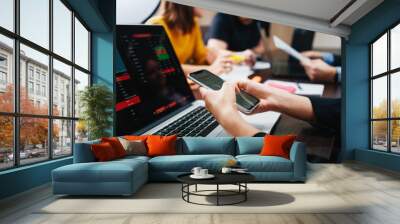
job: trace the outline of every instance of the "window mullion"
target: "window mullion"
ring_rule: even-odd
[[[0,112],[0,116],[10,116],[13,120],[13,125],[12,132],[14,166],[10,168],[13,168],[43,162],[41,161],[32,163],[28,161],[25,162],[25,156],[21,164],[21,151],[22,142],[21,135],[23,118],[36,119],[46,119],[48,124],[47,143],[47,150],[48,156],[46,160],[55,158],[53,144],[53,133],[56,127],[54,124],[56,120],[63,120],[61,125],[67,128],[67,132],[71,134],[71,151],[74,151],[76,121],[80,120],[75,114],[76,92],[75,81],[77,72],[82,72],[88,75],[89,87],[93,82],[91,74],[92,69],[91,50],[91,39],[92,35],[85,23],[81,22],[79,17],[65,0],[59,0],[70,10],[71,34],[71,59],[66,58],[60,54],[54,52],[54,22],[55,5],[59,2],[54,2],[54,0],[48,0],[49,9],[48,13],[49,17],[49,22],[48,26],[49,32],[48,36],[49,44],[47,48],[32,41],[28,38],[21,36],[21,8],[22,0],[13,0],[13,10],[14,14],[13,21],[13,31],[0,27],[0,34],[4,35],[12,39],[13,45],[12,58],[13,62],[10,68],[10,76],[12,76],[14,85],[13,92],[13,111],[7,112]],[[24,90],[25,85],[29,92],[28,78],[29,79],[28,67],[24,68],[25,57],[22,55],[21,48],[23,51],[25,46],[31,49],[48,56],[48,71],[46,87],[44,89],[44,70],[40,77],[40,88],[31,94],[35,94],[39,90],[40,97],[48,97],[47,101],[48,107],[47,114],[33,114],[37,112],[29,112],[24,110],[25,114],[21,114],[22,101],[21,96]],[[55,86],[54,80],[55,64],[56,59],[61,62],[70,66],[71,77],[68,82],[70,86],[67,96],[68,103],[71,103],[69,115],[55,115],[53,106],[54,102],[53,90]],[[75,35],[75,20],[82,24],[88,34],[88,69],[76,64],[75,55],[75,48],[76,44]],[[36,58],[32,56],[32,61]],[[68,95],[72,96],[68,100]],[[25,79],[27,83],[24,85]],[[26,78],[21,75],[26,75]],[[47,93],[43,91],[46,89]]]
[[[71,21],[72,25],[72,31],[71,33],[72,37],[71,39],[72,43],[71,47],[72,46],[71,52],[72,58],[71,57],[74,66],[72,66],[71,81],[71,88],[72,94],[71,98],[72,102],[71,109],[71,117],[75,118],[75,13],[76,12],[72,11]],[[71,140],[71,146],[72,154],[73,156],[74,152],[75,148],[74,149],[75,141],[75,131],[76,121],[72,121]]]
[[[391,115],[391,75],[390,72],[387,76],[387,99],[387,110],[388,110],[387,114],[388,118],[389,118],[393,117]],[[391,70],[390,69],[390,28],[387,34],[387,71]],[[391,120],[388,120],[387,125],[387,136],[388,144],[388,152],[391,152],[391,147],[392,143],[391,136]]]
[[[48,121],[48,140],[49,144],[48,145],[49,159],[53,158],[53,121],[52,117],[53,113],[53,64],[53,59],[52,55],[49,55],[49,62],[48,81],[49,85],[48,86],[48,99],[49,97],[48,103],[49,107],[48,112],[50,116],[50,118]],[[50,52],[53,52],[53,0],[49,0],[49,48]]]
[[[14,113],[20,113],[20,107],[19,103],[20,99],[20,43],[18,38],[14,38],[14,69],[13,67],[14,74]],[[14,141],[14,165],[19,167],[20,161],[20,155],[19,151],[20,147],[20,118],[15,116],[14,117],[14,127],[13,131],[14,131],[13,137]],[[14,30],[18,36],[20,32],[20,19],[19,15],[20,9],[20,0],[14,0]]]

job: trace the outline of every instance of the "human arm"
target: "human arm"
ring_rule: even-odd
[[[198,71],[203,69],[208,70],[213,73],[219,75],[225,73],[229,73],[232,69],[232,60],[231,60],[227,57],[223,55],[219,55],[210,65],[203,65],[183,64],[181,65],[184,72],[186,76],[193,72]]]
[[[201,95],[205,102],[208,109],[227,132],[234,136],[252,136],[261,131],[252,126],[244,120],[237,110],[235,93],[239,88],[255,96],[261,100],[259,106],[255,109],[255,113],[270,111],[275,111],[287,114],[302,120],[312,121],[314,118],[312,107],[310,100],[306,97],[294,95],[277,89],[264,87],[264,85],[249,81],[242,81],[236,85],[225,83],[222,89],[218,91],[209,90],[202,88],[200,88]]]
[[[205,101],[206,106],[208,110],[212,113],[218,122],[227,132],[233,136],[252,136],[261,131],[252,126],[244,120],[237,109],[236,103],[235,85],[228,83],[224,83],[223,87],[218,91],[209,90],[202,87],[200,88],[200,92],[202,97]]]
[[[252,53],[253,51],[255,55],[260,55],[264,54],[265,50],[264,39],[263,41],[262,34],[258,44],[254,48],[250,49],[252,50]]]
[[[307,62],[302,62],[302,64],[304,68],[307,75],[311,81],[318,82],[335,82],[337,79],[337,71],[336,67],[330,65],[324,62],[323,60],[319,59],[313,59]]]

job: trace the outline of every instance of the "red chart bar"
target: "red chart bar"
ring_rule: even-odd
[[[127,100],[117,103],[115,107],[116,107],[116,111],[120,111],[126,108],[137,104],[141,102],[141,100],[139,96],[135,96]]]
[[[137,34],[132,34],[131,37],[136,38],[147,38],[151,37],[151,33],[139,33]]]
[[[170,73],[172,73],[176,71],[175,68],[165,68],[167,69],[163,69],[161,72],[165,74]]]
[[[116,77],[116,81],[118,82],[128,80],[130,79],[130,75],[128,73],[124,73],[123,75]]]

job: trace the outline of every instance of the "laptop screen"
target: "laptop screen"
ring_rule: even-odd
[[[170,114],[180,108],[194,101],[194,97],[167,35],[162,26],[136,25],[118,25],[116,29],[116,33],[117,55],[115,64],[118,71],[115,76],[116,94],[116,102],[115,106],[116,120],[116,129],[117,135],[125,135],[134,133]]]

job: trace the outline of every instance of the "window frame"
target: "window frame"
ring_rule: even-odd
[[[71,59],[68,59],[54,52],[53,36],[54,28],[53,30],[54,13],[53,0],[47,0],[49,4],[49,45],[48,49],[39,45],[20,35],[20,0],[13,0],[14,19],[13,26],[14,30],[12,31],[0,26],[0,34],[13,40],[12,69],[11,69],[14,81],[14,87],[13,112],[0,112],[0,116],[10,116],[13,120],[13,152],[14,156],[13,166],[10,167],[0,168],[0,172],[21,167],[45,162],[50,160],[66,158],[72,156],[74,151],[75,135],[75,126],[80,117],[75,117],[75,108],[72,107],[70,116],[59,116],[53,115],[53,66],[53,59],[72,67],[71,68],[71,105],[74,105],[76,94],[74,86],[75,78],[75,69],[87,74],[89,81],[88,86],[92,86],[92,68],[91,53],[92,45],[91,41],[92,35],[92,31],[80,16],[72,8],[65,0],[59,0],[67,9],[71,11],[71,16],[70,20],[72,29],[71,32]],[[31,114],[21,113],[20,108],[20,63],[21,65],[20,48],[21,43],[22,44],[48,56],[48,82],[45,95],[48,97],[48,111],[46,115]],[[47,119],[48,125],[47,147],[48,157],[41,161],[24,164],[21,164],[20,157],[19,143],[20,139],[20,119],[25,117],[28,118],[40,118]],[[71,152],[69,155],[57,156],[52,155],[54,151],[53,140],[53,121],[62,120],[71,121]],[[88,32],[88,70],[75,63],[75,18],[81,23]],[[33,70],[33,80],[36,80],[36,70]],[[29,81],[30,79],[28,71],[26,76]],[[38,82],[41,83],[41,78]]]
[[[392,152],[392,126],[392,121],[400,121],[400,117],[392,117],[392,110],[391,112],[392,102],[391,95],[392,87],[391,83],[392,75],[396,75],[400,71],[400,67],[391,69],[391,32],[393,28],[400,25],[400,20],[399,20],[386,29],[368,44],[369,50],[369,113],[369,148],[370,150],[383,152],[395,154],[400,154],[400,152]],[[373,118],[373,81],[377,79],[382,77],[386,77],[387,93],[387,104],[386,106],[387,114],[385,118]],[[378,74],[374,76],[373,71],[373,44],[378,40],[385,35],[387,33],[387,64],[387,68],[385,72]],[[378,121],[387,121],[387,133],[386,144],[387,146],[385,151],[374,148],[374,143],[373,122]]]

